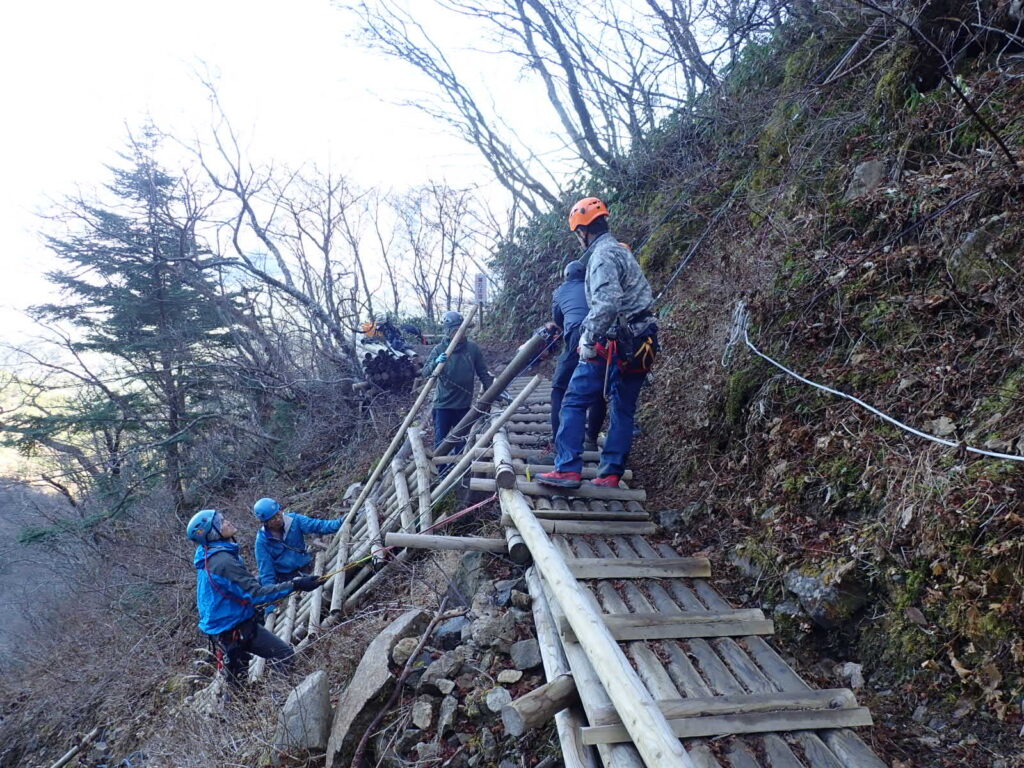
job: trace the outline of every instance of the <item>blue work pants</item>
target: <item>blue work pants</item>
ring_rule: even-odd
[[[599,476],[622,475],[631,448],[636,407],[641,388],[646,378],[646,373],[620,373],[617,359],[613,357],[609,367],[603,358],[579,362],[572,375],[561,405],[561,424],[555,440],[556,456],[556,472],[581,472],[583,464],[582,455],[588,409],[604,397],[607,377],[607,390],[609,397],[610,424],[601,454],[601,461],[598,471]]]
[[[565,348],[558,360],[552,380],[551,403],[551,425],[553,438],[557,436],[560,425],[560,412],[564,396],[576,367],[579,362],[578,349],[580,330],[578,325],[565,336]],[[587,438],[596,442],[606,415],[606,400],[601,396],[588,408],[586,432]]]
[[[442,443],[449,433],[468,412],[470,408],[434,408],[433,412],[434,428],[434,445],[435,449]],[[461,440],[449,451],[449,455],[461,453],[465,444],[465,440]]]

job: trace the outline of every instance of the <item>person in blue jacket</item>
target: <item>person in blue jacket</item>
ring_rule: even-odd
[[[306,534],[332,534],[338,532],[345,517],[329,520],[324,520],[282,511],[280,504],[272,498],[261,498],[253,506],[253,514],[262,524],[256,535],[255,552],[260,582],[266,586],[307,574],[312,570],[313,557],[307,550],[304,538]]]
[[[287,596],[296,590],[310,591],[320,586],[320,578],[304,576],[279,583],[261,585],[246,567],[239,553],[239,545],[233,540],[238,529],[217,510],[207,509],[196,513],[188,523],[186,531],[188,538],[197,544],[194,560],[197,577],[197,604],[200,630],[215,638],[221,648],[228,681],[236,685],[240,684],[246,672],[251,654],[270,659],[273,666],[283,671],[288,665],[294,653],[293,648],[261,625],[257,618],[257,608]]]

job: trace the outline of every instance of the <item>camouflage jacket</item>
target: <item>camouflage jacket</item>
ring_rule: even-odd
[[[589,312],[582,324],[586,334],[592,341],[602,337],[615,336],[618,325],[652,309],[653,297],[649,284],[632,253],[609,233],[604,233],[593,242],[582,260],[586,263],[585,289]]]

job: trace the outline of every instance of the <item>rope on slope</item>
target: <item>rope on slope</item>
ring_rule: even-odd
[[[793,371],[758,349],[749,338],[746,326],[748,316],[742,301],[734,312],[734,324],[723,360],[724,365],[731,356],[731,349],[741,336],[749,349],[756,355],[793,378],[814,388],[851,401],[898,428],[916,436],[952,448],[961,449],[974,454],[1010,461],[1024,462],[1024,456],[991,451],[948,440],[919,430],[900,421],[854,396],[811,380]]]

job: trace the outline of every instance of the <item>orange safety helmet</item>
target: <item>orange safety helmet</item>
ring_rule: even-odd
[[[595,197],[588,197],[580,200],[573,205],[568,219],[570,230],[574,231],[581,226],[587,226],[600,216],[609,216],[609,211],[604,202]]]

